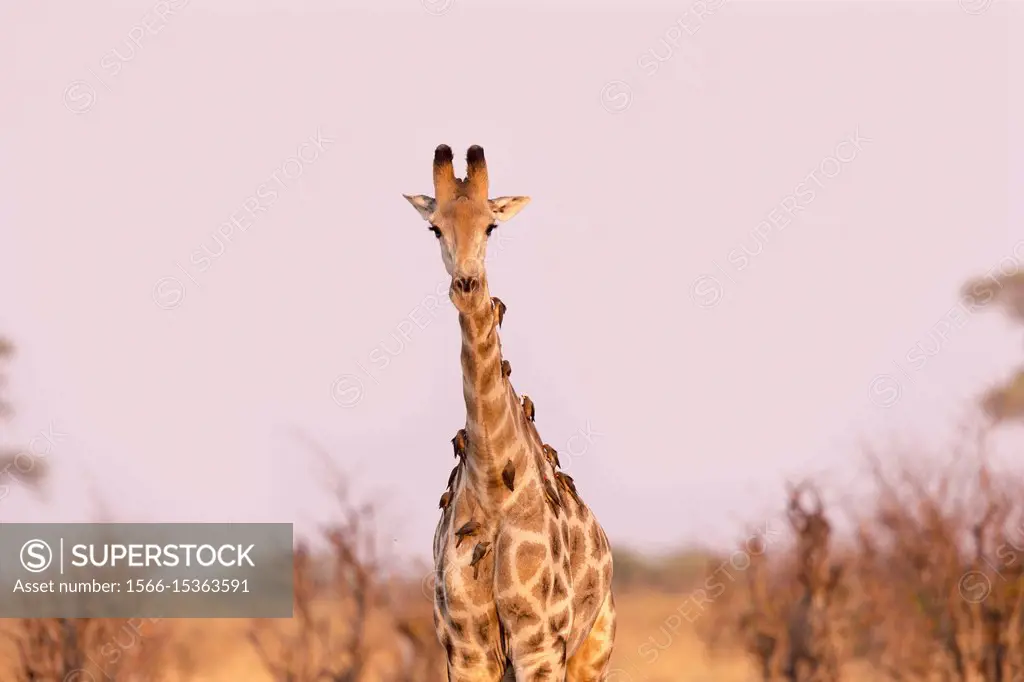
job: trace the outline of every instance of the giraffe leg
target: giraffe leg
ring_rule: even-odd
[[[514,641],[513,665],[516,682],[561,682],[566,679],[566,665],[564,657],[564,640],[553,637],[534,638],[530,641],[520,641],[517,648]],[[534,646],[538,640],[541,642],[538,646]]]
[[[566,674],[566,682],[604,682],[608,676],[616,626],[616,613],[612,594],[608,592],[598,616],[590,632],[580,647],[568,660]]]
[[[447,668],[447,678],[449,682],[505,682],[505,665],[500,665],[492,658],[486,658],[472,654],[449,656]]]

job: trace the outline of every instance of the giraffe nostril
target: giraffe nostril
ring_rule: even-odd
[[[464,293],[469,293],[478,289],[479,287],[479,281],[477,278],[469,277],[457,277],[453,283],[456,289]]]

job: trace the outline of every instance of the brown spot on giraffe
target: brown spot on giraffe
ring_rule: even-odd
[[[549,534],[552,557],[553,561],[557,562],[561,559],[562,551],[562,545],[561,532],[553,520],[549,527]]]
[[[523,486],[521,493],[517,498],[517,504],[509,512],[507,516],[508,521],[522,531],[533,533],[542,533],[546,520],[544,514],[539,513],[539,507],[543,504],[539,482],[533,480],[527,485]]]
[[[487,617],[482,617],[474,620],[474,626],[477,637],[477,641],[482,645],[486,646],[491,643],[491,620]]]
[[[590,527],[590,542],[591,558],[600,562],[604,554],[603,543],[603,534],[600,528],[595,524]]]
[[[568,597],[568,591],[564,579],[559,575],[554,578],[552,589],[552,596],[555,601],[560,601]]]
[[[566,609],[552,617],[549,621],[549,629],[552,634],[558,634],[563,632],[568,627],[569,621],[569,614],[568,609]]]
[[[525,542],[518,547],[516,555],[516,572],[519,583],[524,584],[529,582],[541,567],[547,556],[547,548],[539,543],[529,542]]]
[[[481,660],[481,655],[472,649],[468,648],[460,648],[459,653],[461,658],[460,662],[462,666],[469,668],[478,664]]]
[[[464,623],[460,620],[456,618],[452,617],[449,621],[449,625],[451,629],[452,633],[455,637],[460,638],[465,634],[465,627]]]
[[[577,610],[582,611],[585,609],[596,609],[598,605],[597,598],[602,585],[600,576],[597,569],[592,566],[587,569],[581,585],[581,589],[576,591],[577,605]]]
[[[502,593],[512,589],[514,582],[514,570],[513,537],[510,535],[503,535],[498,539],[497,561],[501,562],[500,568],[497,572],[497,581],[495,586],[498,592]]]
[[[508,627],[513,628],[523,628],[533,626],[540,623],[540,617],[530,600],[520,595],[516,595],[510,598],[500,598],[498,604],[499,609],[507,615]]]
[[[586,540],[580,527],[575,526],[570,530],[569,537],[569,550],[570,564],[573,575],[575,575],[583,568],[584,562],[588,560],[586,549]]]
[[[553,478],[554,469],[545,457],[540,436],[511,383],[511,372],[502,372],[503,357],[498,328],[504,307],[492,302],[484,262],[489,235],[518,213],[530,200],[524,196],[489,197],[489,178],[483,150],[475,145],[466,153],[466,178],[455,177],[452,148],[442,144],[435,150],[433,166],[434,195],[406,196],[438,242],[443,263],[451,278],[449,295],[459,315],[463,397],[466,406],[465,451],[449,482],[450,495],[435,532],[434,558],[439,584],[435,592],[435,626],[448,660],[450,682],[498,682],[509,663],[518,682],[530,680],[588,682],[607,677],[598,657],[611,652],[614,612],[597,611],[611,601],[605,568],[610,563],[608,543],[570,543],[570,534],[594,538],[596,521],[583,502]],[[593,614],[575,612],[575,603],[597,604]],[[471,533],[463,528],[470,519],[481,525]],[[581,580],[592,573],[598,576],[598,586]],[[589,676],[565,675],[584,666]],[[456,529],[463,529],[461,544]]]
[[[551,593],[553,585],[552,574],[552,570],[550,566],[544,566],[540,577],[536,582],[532,593],[534,597],[541,606],[546,607],[551,597]]]

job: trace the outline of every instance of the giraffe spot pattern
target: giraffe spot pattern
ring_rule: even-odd
[[[542,607],[546,607],[550,601],[553,583],[552,578],[552,572],[550,566],[544,566],[540,578],[534,587],[533,594],[534,598],[539,602]]]
[[[570,532],[569,549],[569,554],[571,571],[574,576],[579,574],[583,566],[586,559],[585,552],[585,545],[586,541],[582,531],[579,527],[573,527]]]
[[[516,555],[516,571],[518,579],[521,583],[526,583],[531,580],[536,573],[540,570],[542,563],[547,557],[547,548],[537,543],[529,542],[524,542],[518,548]]]
[[[463,648],[459,650],[461,657],[461,664],[465,667],[470,667],[475,666],[479,661],[480,663],[482,657],[472,650],[468,648]]]
[[[562,549],[561,534],[555,522],[553,520],[549,527],[550,544],[553,562],[557,562],[561,559]]]
[[[496,588],[498,592],[506,592],[512,588],[513,584],[513,541],[511,536],[503,534],[499,537],[497,554],[502,566],[497,571]]]
[[[476,353],[478,357],[490,359],[492,355],[497,355],[498,339],[497,335],[493,333],[486,333],[476,346]]]
[[[447,632],[443,632],[440,636],[440,641],[446,653],[447,660],[451,662],[453,658],[454,649],[452,640],[451,639]]]
[[[484,668],[494,671],[494,680],[501,675],[511,651],[548,650],[553,655],[536,668],[524,670],[526,680],[562,680],[567,669],[566,653],[593,639],[606,654],[610,649],[609,632],[598,633],[595,624],[611,575],[607,540],[583,501],[570,493],[564,482],[551,477],[555,471],[543,456],[542,442],[533,423],[529,423],[511,383],[501,378],[501,345],[493,326],[494,310],[487,306],[471,315],[478,330],[471,336],[464,325],[463,363],[464,377],[475,371],[478,377],[464,387],[477,400],[478,410],[467,423],[469,438],[466,456],[452,480],[452,495],[439,523],[440,542],[435,541],[435,564],[441,573],[455,576],[436,591],[435,621],[452,670],[459,669],[459,677],[479,677]],[[451,531],[473,517],[483,525],[478,535],[455,550]],[[480,581],[473,581],[468,557],[478,541],[493,541],[493,550],[480,564]],[[507,489],[499,472],[511,455],[516,472],[514,490]],[[473,444],[486,434],[488,451],[499,464],[482,464]],[[569,680],[602,679],[600,659],[588,661],[593,674]],[[483,510],[492,508],[496,499],[503,507],[497,516]],[[545,494],[544,483],[553,488],[554,501]],[[484,613],[488,602],[495,605],[489,614]]]
[[[518,530],[534,533],[542,533],[544,529],[545,519],[543,508],[543,501],[537,480],[531,480],[522,490],[516,498],[515,505],[508,515],[508,520]]]
[[[601,586],[600,576],[594,567],[590,567],[586,572],[581,585],[581,590],[579,594],[579,605],[578,610],[587,612],[591,609],[596,610],[598,605],[597,600],[598,592]]]
[[[555,601],[560,601],[568,596],[568,591],[562,576],[555,576],[552,588],[552,596]]]
[[[610,593],[606,597],[600,612],[587,635],[567,662],[566,680],[594,680],[605,679],[611,657],[615,631],[615,616],[614,601]]]
[[[491,622],[489,617],[485,616],[476,620],[474,624],[477,640],[479,644],[485,646],[491,644]]]
[[[603,544],[604,539],[600,527],[596,524],[592,524],[590,527],[590,538],[591,558],[594,560],[600,560],[604,553]]]
[[[482,411],[482,416],[485,421],[491,423],[497,423],[500,416],[506,411],[507,401],[505,395],[499,395],[493,398],[483,400],[481,405]],[[491,385],[487,387],[481,386],[483,392],[486,388],[485,396],[495,386]]]
[[[464,558],[459,566],[453,567],[446,572],[444,579],[444,594],[443,607],[448,614],[465,612],[476,604],[485,603],[492,599],[492,589],[493,563],[489,555],[475,567],[469,566],[468,558]]]
[[[540,623],[540,616],[534,609],[527,599],[520,595],[515,595],[511,597],[504,597],[499,600],[498,607],[499,612],[503,615],[503,619],[512,627],[516,629],[520,629],[527,628]]]
[[[609,649],[608,632],[597,632],[596,615],[586,622],[576,613],[574,603],[584,599],[584,591],[599,586],[589,601],[604,603],[610,569],[606,539],[594,530],[593,515],[578,497],[571,495],[564,482],[553,479],[554,469],[543,459],[542,442],[534,422],[529,422],[510,380],[501,377],[502,347],[496,324],[497,308],[491,304],[460,312],[464,389],[475,405],[468,413],[466,454],[453,478],[448,508],[443,510],[435,546],[435,565],[444,578],[435,603],[437,627],[447,655],[451,679],[499,679],[512,651],[522,652],[524,648],[542,649],[546,658],[523,671],[522,679],[563,682],[567,671],[566,651],[578,649],[585,638],[606,653]],[[468,538],[456,552],[451,532],[472,517],[481,522],[480,537]],[[491,553],[479,563],[480,581],[474,581],[468,565],[473,548],[483,541],[493,542]],[[508,491],[499,474],[511,454],[515,459],[515,490]],[[604,679],[608,671],[600,671],[597,656],[588,662],[592,675],[567,677],[576,681]],[[570,530],[578,527],[586,540],[575,547],[582,560],[576,565]],[[476,449],[486,439],[487,462]],[[549,500],[544,487],[545,478],[556,494]],[[503,506],[497,514],[492,511],[495,502]],[[484,280],[485,302],[491,303]],[[520,488],[529,488],[531,493],[520,495]],[[446,162],[450,168],[452,155],[449,149]]]
[[[477,359],[474,355],[472,349],[467,347],[465,342],[462,347],[461,356],[461,361],[464,368],[464,372],[467,372],[471,374],[475,374],[477,365]]]
[[[549,627],[552,634],[562,633],[568,626],[569,620],[569,614],[567,608],[559,613],[551,617],[549,621]]]
[[[501,423],[492,432],[492,437],[494,441],[496,451],[500,451],[506,449],[514,442],[516,434],[515,421],[511,419],[503,419]]]

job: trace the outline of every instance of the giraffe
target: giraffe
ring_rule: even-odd
[[[529,398],[519,396],[511,385],[511,363],[503,358],[498,333],[507,309],[502,301],[491,296],[484,266],[487,238],[529,202],[529,196],[505,196],[489,199],[488,171],[482,147],[473,144],[466,153],[466,178],[455,178],[451,147],[443,144],[436,148],[433,163],[434,195],[403,195],[417,210],[439,242],[443,263],[451,279],[449,296],[458,313],[466,422],[452,440],[456,463],[440,501],[441,516],[434,535],[434,620],[438,638],[445,651],[449,682],[595,682],[607,679],[617,620],[611,588],[612,569],[611,550],[605,532],[578,493],[571,477],[558,470],[557,452],[542,441],[535,426],[535,407]]]

